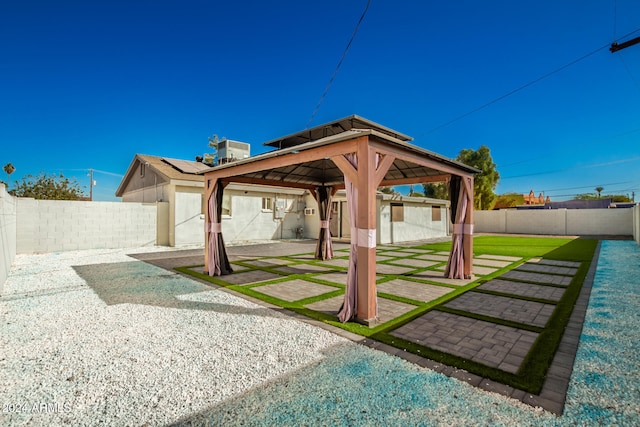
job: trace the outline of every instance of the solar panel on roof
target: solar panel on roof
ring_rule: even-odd
[[[166,158],[162,158],[162,162],[163,161],[178,170],[183,173],[192,174],[196,174],[205,170],[209,169],[211,167],[199,162],[176,159]]]

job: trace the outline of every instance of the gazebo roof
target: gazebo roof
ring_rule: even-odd
[[[413,138],[364,118],[354,114],[350,116],[330,122],[286,136],[267,141],[263,145],[282,149],[321,139],[355,129],[372,129],[402,141],[411,141]]]
[[[398,185],[416,183],[444,181],[451,174],[472,175],[481,171],[464,164],[408,143],[412,138],[355,115],[313,129],[270,141],[264,144],[270,146],[287,145],[287,147],[237,161],[216,166],[199,173],[215,172],[216,176],[230,181],[269,185],[288,186],[302,188],[314,188],[321,185],[341,187],[344,183],[344,174],[330,158],[356,150],[345,149],[345,142],[355,144],[358,138],[365,137],[385,147],[385,152],[395,152],[395,158],[380,185]],[[349,128],[315,140],[301,142],[305,139],[323,134],[324,130],[335,129]],[[360,126],[369,126],[368,128],[350,127],[351,125]]]

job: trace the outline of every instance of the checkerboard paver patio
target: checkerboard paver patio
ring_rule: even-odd
[[[540,327],[544,327],[556,307],[552,304],[547,304],[508,297],[487,294],[475,292],[468,292],[443,305],[446,307],[492,317]]]
[[[477,266],[486,266],[499,268],[503,268],[513,263],[514,262],[508,261],[497,260],[480,258],[475,258],[474,257],[473,262],[474,267]]]
[[[279,272],[289,275],[296,274],[303,274],[314,273],[318,272],[331,271],[331,269],[329,268],[317,265],[302,263],[304,264],[299,264],[283,266],[273,270]]]
[[[526,271],[551,274],[564,275],[572,276],[575,275],[578,269],[573,267],[556,266],[544,264],[526,262],[519,266],[516,270],[521,271]]]
[[[432,261],[420,259],[410,258],[399,258],[388,261],[390,263],[406,266],[410,266],[416,268],[427,268],[440,263],[439,261]]]
[[[478,277],[474,276],[470,279],[453,279],[445,278],[443,271],[429,270],[425,270],[425,271],[413,274],[408,277],[410,277],[421,280],[425,280],[441,284],[444,284],[456,286],[463,286],[468,284],[477,279]]]
[[[436,299],[453,291],[454,289],[447,287],[432,285],[424,283],[420,283],[401,279],[396,279],[376,285],[377,286],[377,291],[419,301],[428,302]]]
[[[383,323],[403,315],[416,308],[416,306],[409,304],[384,298],[378,297],[378,319],[380,323]],[[344,295],[334,297],[319,301],[306,305],[307,308],[317,311],[324,312],[330,314],[337,314],[338,311],[344,300]]]
[[[416,258],[426,260],[442,262],[446,262],[448,261],[448,257],[447,255],[433,254],[426,254],[422,255],[416,256]]]
[[[506,273],[501,276],[502,278],[520,280],[529,282],[542,283],[546,283],[561,286],[569,286],[573,277],[548,274],[529,272],[515,269]]]
[[[253,290],[261,293],[267,295],[287,301],[295,301],[316,296],[335,291],[339,288],[296,279],[291,281],[254,287]]]
[[[246,264],[258,267],[272,267],[284,265],[292,263],[294,261],[278,258],[270,258],[266,259],[253,260],[245,261]]]
[[[485,254],[481,254],[483,255],[478,255],[477,258],[486,259],[491,259],[507,261],[511,262],[515,262],[520,260],[523,258],[519,257],[501,255]]]
[[[552,286],[538,285],[534,284],[497,279],[493,279],[478,287],[478,289],[493,291],[508,294],[526,297],[535,298],[553,301],[559,301],[564,294],[566,288],[560,288]]]
[[[251,270],[244,272],[235,272],[230,275],[221,276],[220,280],[223,280],[228,283],[239,285],[251,284],[261,282],[272,280],[277,278],[281,278],[282,276],[277,274],[265,271],[259,270]]]
[[[473,274],[476,275],[482,276],[494,273],[499,269],[496,268],[482,266],[479,266],[473,265]],[[435,270],[443,272],[445,271],[446,266],[443,265],[434,269]]]
[[[554,260],[541,258],[533,258],[527,261],[529,263],[535,263],[548,265],[568,267],[579,268],[582,263],[573,261]]]
[[[394,336],[444,352],[465,358],[512,373],[517,372],[538,335],[534,332],[474,319],[449,313],[432,310],[390,333]]]

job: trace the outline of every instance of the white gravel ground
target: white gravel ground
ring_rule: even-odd
[[[213,290],[182,296],[183,299],[215,304],[216,310],[193,310],[129,304],[106,305],[71,266],[139,261],[125,255],[126,250],[93,250],[17,257],[0,302],[1,330],[0,379],[1,425],[144,425],[160,425],[172,422],[243,392],[265,381],[319,360],[327,349],[346,340],[335,335],[220,291]],[[149,275],[168,272],[149,265]],[[138,253],[145,249],[135,249],[127,252]],[[177,276],[173,280],[191,280]]]
[[[156,301],[147,287],[139,299],[135,288],[124,288],[126,298],[143,303],[106,304],[71,266],[98,264],[92,272],[124,262],[138,262],[125,254],[159,250],[155,248],[72,252],[17,257],[0,302],[0,425],[108,425],[127,426],[180,424],[197,425],[495,425],[499,426],[636,425],[640,416],[637,343],[640,268],[637,262],[640,252],[633,242],[615,242],[604,245],[563,415],[559,417],[525,404],[485,391],[394,357],[353,343],[328,332],[214,289],[176,297],[195,304],[167,304],[175,295],[170,286],[194,289],[194,282],[148,264],[121,270],[126,279],[133,272],[146,285],[162,282],[167,293]]]

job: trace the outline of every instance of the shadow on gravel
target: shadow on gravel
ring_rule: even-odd
[[[107,305],[125,304],[126,303],[171,308],[214,311],[224,313],[252,315],[270,317],[277,316],[276,311],[266,308],[250,308],[214,302],[198,301],[189,301],[189,295],[195,295],[199,293],[213,290],[213,288],[180,275],[146,263],[137,261],[128,262],[74,266],[74,270],[96,293]]]

